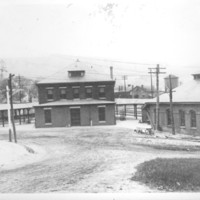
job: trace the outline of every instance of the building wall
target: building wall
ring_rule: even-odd
[[[71,126],[70,109],[70,107],[64,106],[57,106],[51,108],[52,116],[52,124],[50,125],[45,125],[44,114],[44,108],[40,107],[35,107],[35,113],[36,119],[35,124],[36,128],[49,127],[66,127]],[[110,104],[112,105],[106,105],[106,122],[99,122],[98,117],[98,105],[88,105],[80,106],[81,126],[100,125],[115,125],[115,108],[114,104]]]
[[[130,91],[130,94],[132,98],[140,98],[138,99],[151,98],[152,96],[151,91],[149,91],[142,87],[135,87],[134,89]]]
[[[104,85],[105,85],[105,99],[109,101],[114,101],[114,81],[109,81],[111,82],[102,82],[78,83],[72,83],[54,84],[44,84],[38,85],[38,90],[39,104],[48,102],[47,97],[47,92],[46,88],[51,87],[53,87],[53,97],[54,97],[53,101],[57,101],[60,100],[59,87],[67,87],[66,92],[67,90],[67,99],[72,100],[73,98],[72,87],[75,86],[80,86],[80,90],[79,94],[80,99],[84,99],[86,98],[85,91],[85,86],[92,86],[93,88],[93,99],[99,99],[99,94],[98,96],[99,87],[97,86]]]
[[[176,103],[173,107],[174,120],[175,128],[176,132],[179,133],[195,135],[199,135],[200,137],[200,104],[189,104],[191,105],[185,104],[180,104],[176,105]],[[167,131],[171,132],[171,125],[167,125],[167,120],[166,109],[170,108],[169,107],[169,103],[168,105],[166,104],[162,105],[161,103],[160,108],[160,126],[162,127],[163,131]],[[196,123],[197,127],[196,128],[192,128],[190,124],[190,110],[194,110],[196,113]],[[185,127],[180,127],[180,121],[179,114],[179,110],[181,110],[185,111]],[[150,105],[150,115],[153,122],[154,120],[154,109],[156,109],[156,106],[154,105]]]

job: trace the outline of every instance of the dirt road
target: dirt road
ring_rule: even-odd
[[[0,171],[0,193],[31,193],[40,192],[44,193],[49,192],[102,192],[154,192],[156,191],[132,181],[130,179],[135,171],[135,166],[143,161],[159,157],[193,157],[198,155],[198,152],[176,152],[154,149],[150,147],[140,146],[133,144],[131,138],[133,137],[130,129],[113,127],[77,127],[79,128],[43,129],[18,130],[18,142],[25,145],[36,145],[45,150],[46,154],[45,158],[41,161],[30,164],[16,169]],[[7,132],[0,134],[0,139],[7,139]]]

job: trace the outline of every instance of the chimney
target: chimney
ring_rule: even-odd
[[[110,66],[110,77],[113,81],[113,68],[114,67]]]

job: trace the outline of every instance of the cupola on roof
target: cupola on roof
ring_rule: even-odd
[[[194,78],[194,80],[200,80],[200,72],[194,74],[192,74]]]

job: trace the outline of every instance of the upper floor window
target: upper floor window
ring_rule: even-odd
[[[105,86],[99,86],[99,98],[105,98]]]
[[[190,121],[191,127],[196,127],[196,112],[193,110],[191,110],[190,113]]]
[[[167,121],[167,125],[171,125],[171,114],[170,109],[167,109],[166,112]]]
[[[86,87],[86,98],[92,98],[92,87]]]
[[[60,92],[60,99],[66,99],[66,88],[59,88]]]
[[[181,110],[179,110],[179,114],[180,126],[185,126],[185,111]]]
[[[85,71],[83,70],[77,70],[75,71],[68,71],[69,77],[83,77],[85,75]]]
[[[71,89],[73,89],[73,98],[75,99],[79,98],[79,87],[75,87]]]
[[[47,100],[53,100],[53,88],[47,88]]]

